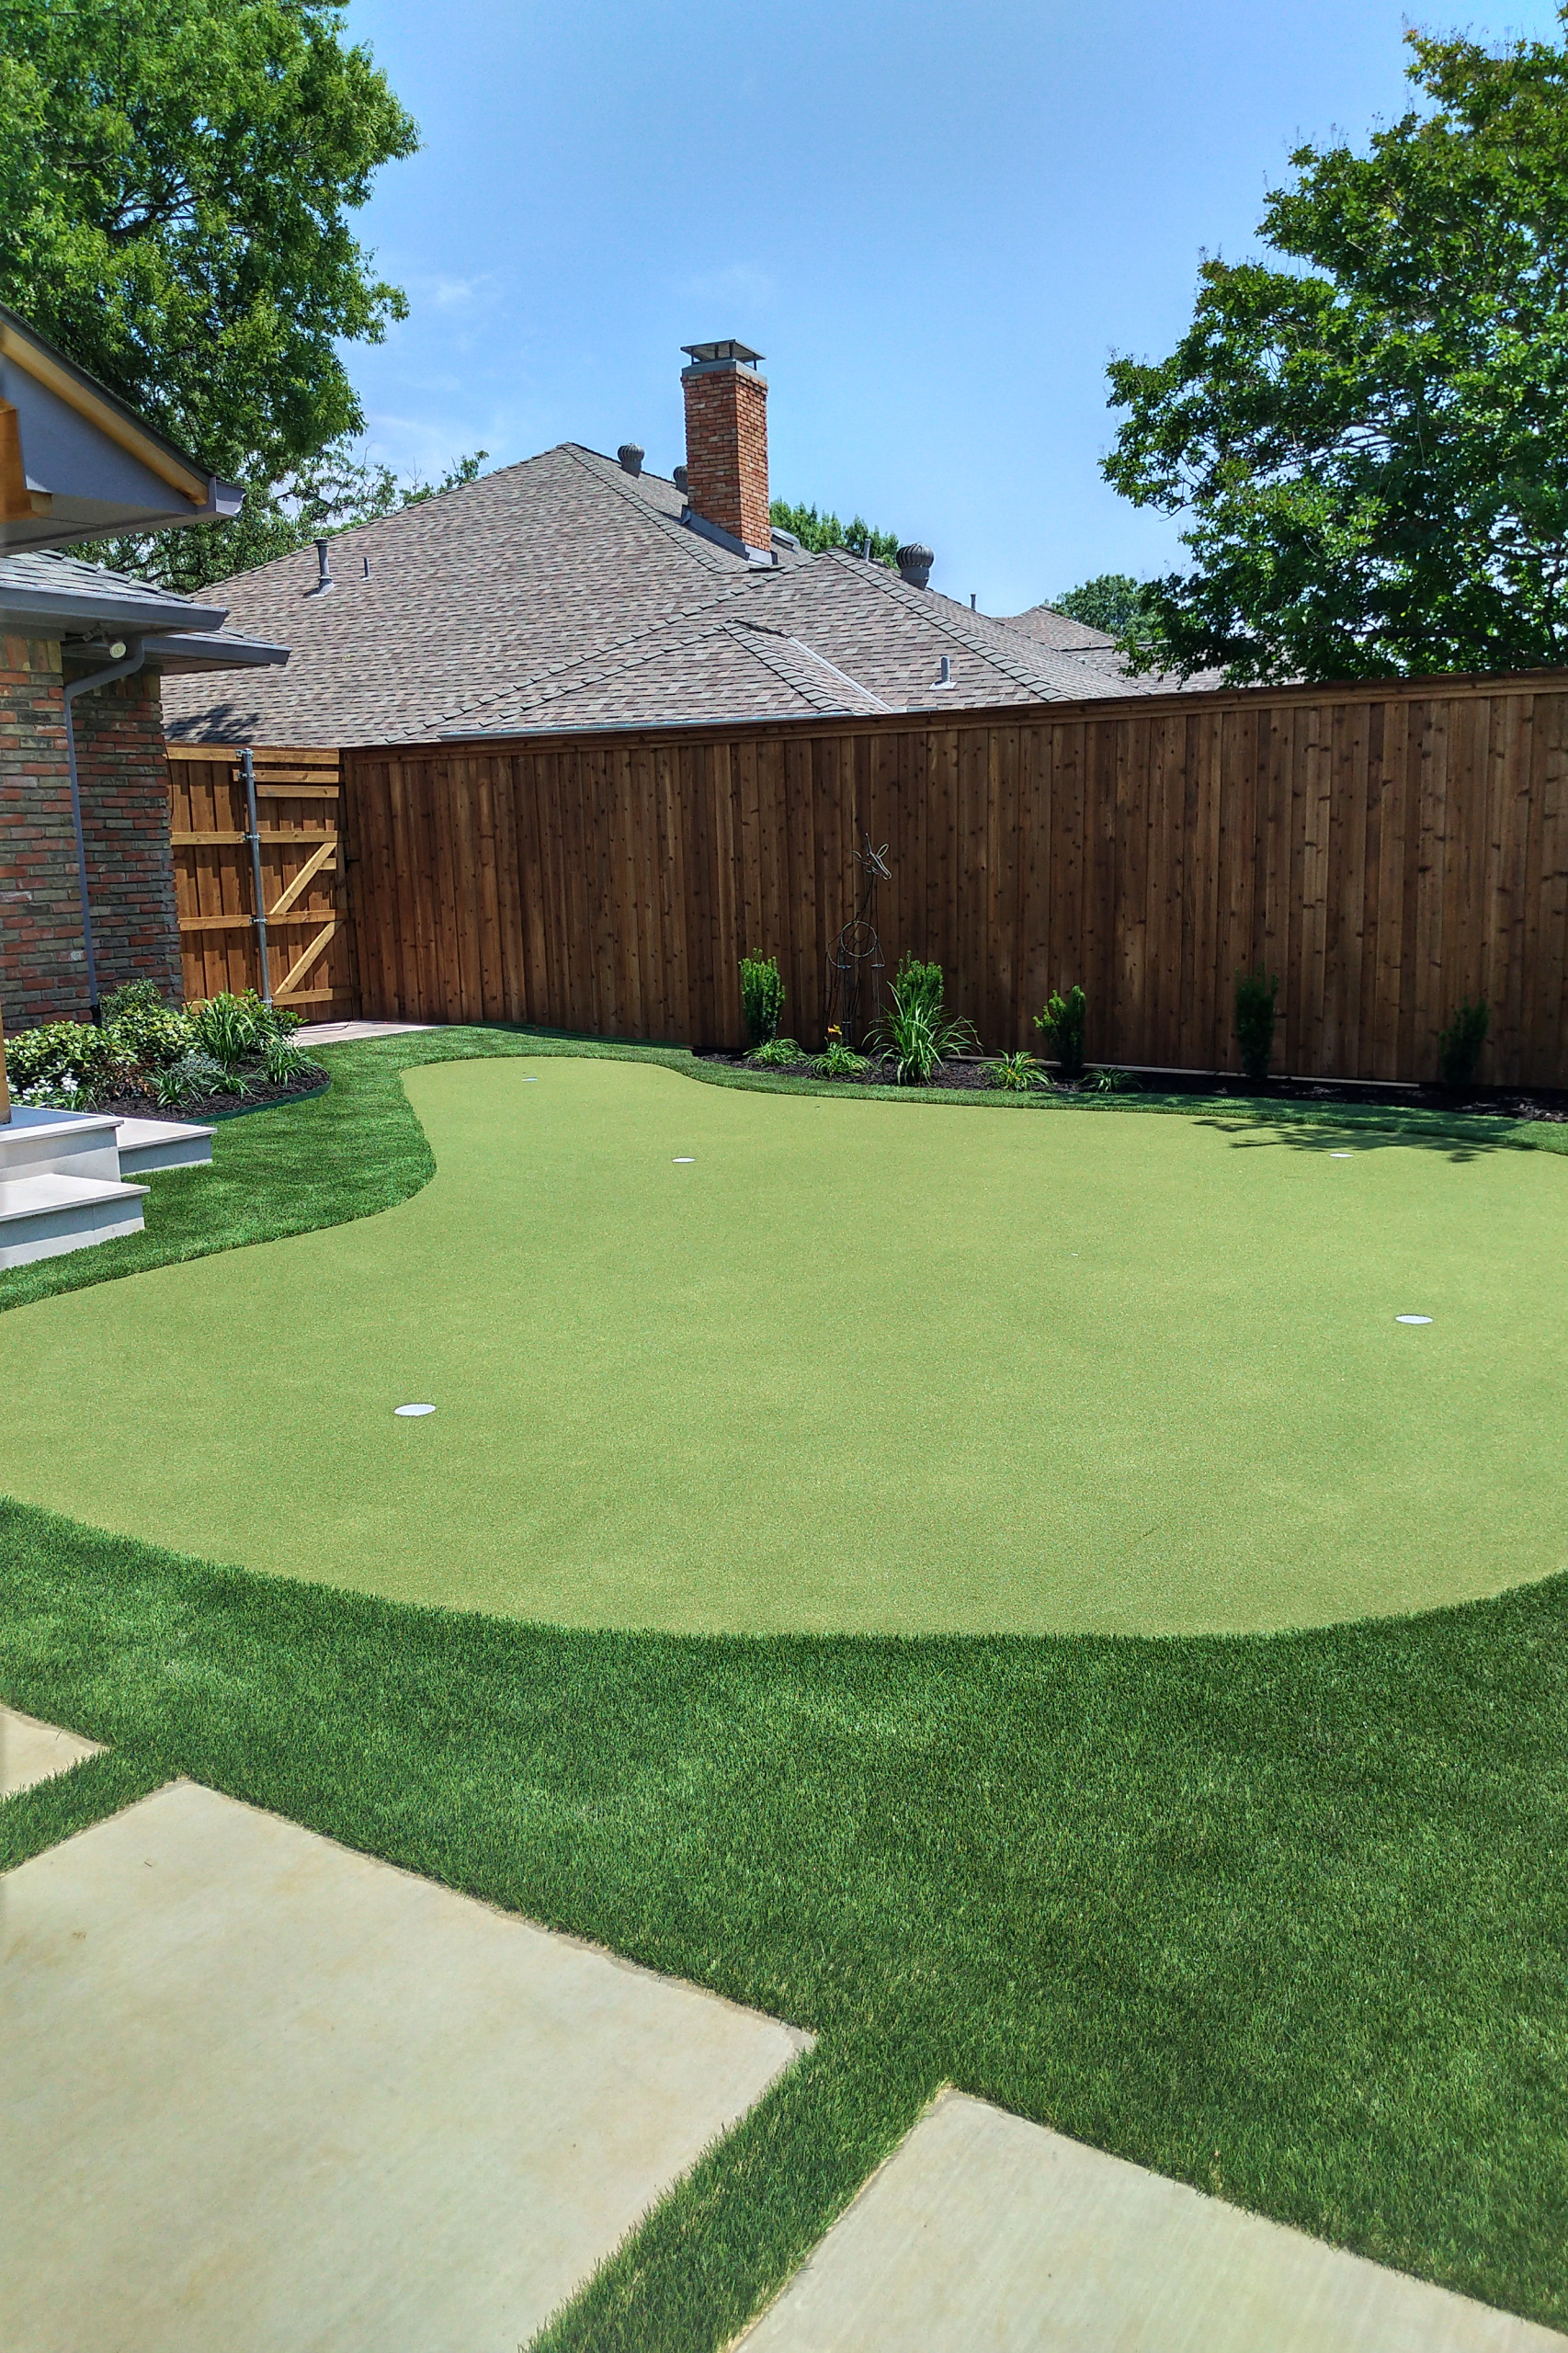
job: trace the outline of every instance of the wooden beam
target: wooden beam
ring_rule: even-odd
[[[170,838],[172,847],[233,846],[245,843],[251,837],[244,832],[216,831],[172,832]],[[336,833],[325,833],[319,829],[293,831],[258,829],[257,839],[265,843],[302,845],[306,843],[322,842],[335,844],[338,838]]]
[[[252,927],[255,918],[247,914],[184,915],[178,918],[178,927],[182,933],[209,930],[239,930]],[[267,923],[282,927],[303,927],[324,920],[323,911],[317,910],[279,915],[267,915]]]
[[[286,915],[290,907],[334,855],[337,845],[335,837],[322,843],[280,896],[273,908],[267,911],[267,920],[270,922]]]
[[[308,969],[339,927],[337,918],[334,917],[326,923],[315,940],[311,942],[290,968],[284,979],[273,992],[274,1002],[278,1002],[289,995],[295,983]]]

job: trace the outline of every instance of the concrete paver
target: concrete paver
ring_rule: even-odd
[[[100,1745],[80,1735],[41,1722],[0,1703],[0,1799],[11,1796],[70,1768],[84,1758],[102,1753]]]
[[[295,1034],[301,1044],[307,1046],[347,1042],[425,1031],[437,1025],[420,1023],[353,1019],[341,1021],[302,1024]]]
[[[744,2353],[1568,2353],[1567,2338],[1350,2255],[960,2094],[941,2097],[834,2228],[771,2309],[744,2339]]]
[[[591,2273],[666,2188],[754,2103],[808,2040],[786,2027],[358,1854],[279,1819],[181,1781],[32,1859],[6,1877],[0,1943],[0,2301],[6,2353],[513,2353]]]

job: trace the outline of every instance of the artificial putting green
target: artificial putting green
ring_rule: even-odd
[[[1557,1157],[1383,1133],[1110,1112],[1091,1119],[710,1089],[649,1063],[551,1057],[445,1062],[404,1076],[437,1165],[432,1183],[385,1214],[19,1306],[0,1323],[0,1488],[78,1519],[210,1559],[419,1600],[571,1624],[732,1631],[1179,1632],[1281,1628],[1429,1608],[1548,1575],[1563,1563],[1559,1467],[1568,1311],[1555,1270],[1568,1176]],[[433,1416],[398,1420],[394,1404],[429,1401]]]

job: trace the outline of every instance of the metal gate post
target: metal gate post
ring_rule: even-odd
[[[257,935],[262,999],[269,1006],[272,1003],[259,832],[257,818],[252,749],[245,747],[241,751],[240,758],[246,796],[248,835],[252,855],[254,924]]]

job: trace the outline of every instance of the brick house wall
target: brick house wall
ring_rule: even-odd
[[[58,642],[6,637],[0,641],[0,1009],[9,1033],[56,1018],[86,1018],[88,1010],[64,729],[63,679]],[[100,995],[130,978],[152,978],[173,1003],[180,1001],[180,956],[170,835],[170,796],[158,678],[142,672],[75,701],[74,715],[90,898]]]

